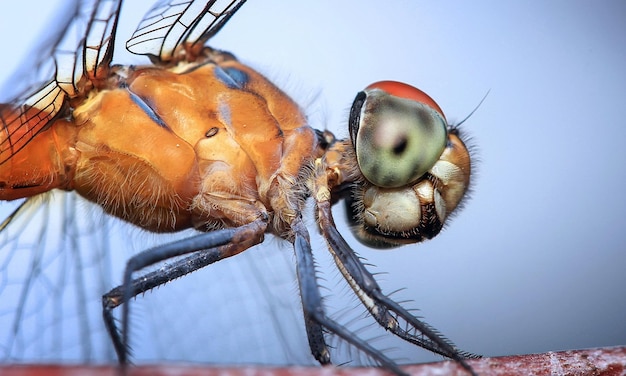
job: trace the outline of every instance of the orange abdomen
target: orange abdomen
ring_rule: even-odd
[[[9,147],[3,147],[0,160],[6,160],[0,167],[0,200],[10,200],[32,196],[43,193],[55,188],[66,189],[71,189],[71,181],[73,177],[77,155],[73,147],[76,135],[75,129],[71,123],[63,119],[57,120],[38,134],[17,152],[15,148],[26,134],[32,131],[33,127],[45,113],[31,107],[18,117],[23,121],[15,121],[5,124],[0,135],[0,143]],[[15,110],[5,107],[1,109],[3,119],[17,119]]]

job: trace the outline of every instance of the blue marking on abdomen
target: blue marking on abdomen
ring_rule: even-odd
[[[138,105],[155,123],[161,127],[169,130],[170,129],[167,125],[151,107],[140,97],[127,88],[129,94],[134,103]]]
[[[220,100],[218,106],[218,111],[219,119],[222,123],[223,124],[229,128],[232,127],[232,120],[231,111],[230,107],[226,101]]]
[[[248,83],[249,79],[248,75],[243,71],[239,69],[233,67],[223,68],[216,66],[214,71],[217,79],[228,87],[232,89],[242,89]]]

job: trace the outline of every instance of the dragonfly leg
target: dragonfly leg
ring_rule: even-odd
[[[481,356],[461,351],[435,329],[418,319],[404,308],[384,294],[372,275],[364,266],[358,257],[336,229],[332,215],[329,201],[320,201],[318,205],[318,216],[323,235],[326,239],[335,261],[347,282],[359,297],[365,296],[368,298],[360,300],[380,325],[404,340],[454,360],[473,375],[476,374],[464,359],[471,358],[477,358]]]
[[[297,264],[297,274],[309,340],[312,352],[321,364],[326,364],[330,362],[329,352],[324,342],[322,328],[324,328],[345,340],[370,356],[387,369],[398,375],[407,375],[394,362],[369,344],[341,325],[331,319],[324,313],[321,296],[316,280],[314,261],[308,233],[301,219],[297,218],[292,229],[295,235],[294,242]],[[312,327],[308,323],[313,323]]]
[[[260,219],[254,222],[234,228],[223,229],[201,234],[144,251],[131,258],[127,263],[122,284],[103,295],[103,318],[108,332],[112,340],[119,362],[123,365],[128,363],[128,350],[129,304],[125,304],[133,297],[220,260],[234,255],[262,242],[267,225],[267,219]],[[157,271],[151,272],[132,280],[133,273],[153,264],[190,253],[191,255],[174,261]],[[115,322],[112,310],[123,303],[121,333]]]

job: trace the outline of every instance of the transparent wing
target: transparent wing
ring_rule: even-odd
[[[0,163],[4,163],[27,144],[34,137],[52,121],[54,117],[62,113],[67,94],[60,87],[56,80],[55,48],[61,45],[66,30],[70,29],[77,19],[80,7],[77,0],[67,6],[66,10],[69,16],[51,28],[51,36],[45,39],[37,48],[37,52],[30,55],[39,57],[32,60],[32,64],[27,64],[28,69],[22,69],[10,83],[9,89],[4,89],[9,93],[8,104],[0,104],[0,125],[2,132],[0,136]],[[10,87],[18,86],[15,90]],[[2,99],[7,99],[5,94]]]
[[[152,61],[168,62],[173,59],[178,49],[186,45],[191,46],[201,46],[221,29],[232,15],[244,4],[246,0],[215,0],[211,1],[197,0],[186,1],[174,0],[161,0],[156,3],[146,15],[135,32],[127,43],[127,49],[132,53],[149,56]]]
[[[11,217],[10,225],[0,231],[0,294],[2,298],[0,305],[0,361],[7,362],[57,361],[61,359],[77,361],[113,359],[98,312],[98,292],[111,285],[111,271],[108,235],[109,223],[101,216],[94,216],[90,207],[76,195],[58,192],[42,197],[32,198],[23,203]]]
[[[83,51],[84,54],[82,71],[89,79],[93,80],[107,77],[109,68],[113,58],[116,31],[122,0],[100,0],[96,4],[89,22],[86,35],[83,40],[78,46],[77,51]],[[80,70],[79,59],[81,57],[79,53],[74,61],[76,61],[77,70]],[[77,83],[81,81],[75,79],[73,83]]]
[[[52,79],[34,93],[21,96],[16,99],[14,103],[6,105],[0,104],[0,127],[2,132],[0,136],[0,164],[5,162],[18,152],[52,121],[58,116],[64,114],[64,109],[67,97],[67,94],[61,89],[56,81]]]
[[[101,311],[101,295],[120,282],[126,260],[133,254],[153,245],[160,244],[191,235],[189,231],[178,234],[158,235],[143,232],[103,213],[100,208],[82,199],[74,193],[54,192],[43,199],[39,197],[27,201],[13,214],[10,224],[0,234],[0,363],[83,362],[116,362],[113,348],[104,328]],[[299,364],[313,364],[307,345],[297,289],[292,253],[289,247],[275,244],[263,246],[193,273],[150,292],[132,302],[131,337],[134,363],[142,363],[160,360],[232,363]],[[4,203],[0,208],[3,217],[13,210]]]
[[[114,38],[121,0],[101,0],[95,2],[89,1],[73,2],[65,8],[69,16],[55,28],[60,31],[48,40],[36,56],[40,56],[27,80],[32,83],[6,104],[0,104],[0,164],[4,163],[22,148],[57,117],[67,115],[67,101],[85,94],[91,88],[93,80],[106,77],[113,54]]]

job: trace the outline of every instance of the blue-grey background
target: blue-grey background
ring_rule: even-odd
[[[342,137],[347,136],[346,115],[355,93],[374,80],[397,79],[419,87],[435,98],[452,123],[466,117],[489,90],[488,98],[462,128],[470,136],[478,162],[470,201],[439,237],[426,243],[383,252],[362,247],[348,234],[338,209],[336,218],[351,244],[374,266],[386,292],[407,288],[395,295],[409,306],[465,350],[489,356],[626,344],[626,167],[626,42],[626,3],[619,1],[512,1],[443,1],[324,1],[290,2],[250,0],[210,44],[233,52],[242,60],[260,70],[304,105],[315,128],[329,128]],[[288,246],[272,238],[265,246],[175,282],[141,298],[133,305],[137,357],[150,360],[168,358],[233,362],[311,362],[300,326],[296,286],[288,266],[293,259]],[[34,9],[45,15],[43,1],[23,1],[0,5],[0,73],[3,80],[25,59],[43,25]],[[327,302],[335,316],[359,328],[361,311],[345,287],[337,287],[338,276],[325,256],[323,239],[313,237],[326,289],[323,293],[340,296]],[[390,355],[410,363],[440,358],[382,338],[373,343],[392,350]],[[146,8],[127,3],[121,19],[120,39],[127,39]],[[158,237],[130,229],[137,242],[131,247],[136,251],[163,240]],[[127,257],[126,238],[111,237],[118,266]],[[115,63],[146,62],[122,52],[120,47]],[[113,271],[113,284],[121,279],[118,271]],[[271,323],[283,322],[282,333]]]

